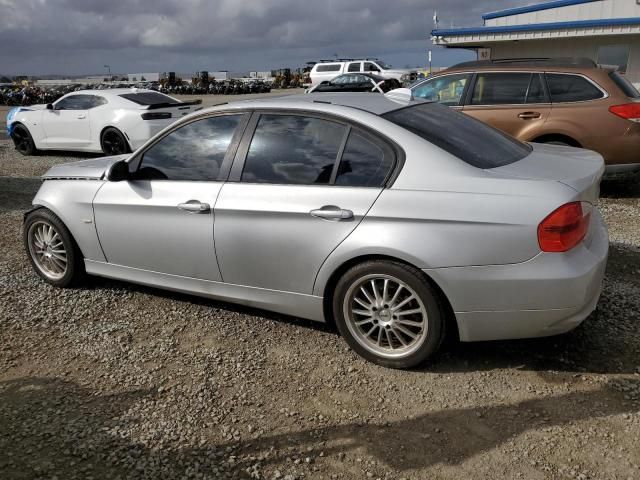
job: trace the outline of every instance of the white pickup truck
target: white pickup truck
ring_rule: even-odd
[[[328,81],[344,73],[371,73],[387,79],[396,79],[402,83],[406,83],[413,82],[417,77],[418,73],[416,70],[402,69],[395,69],[383,62],[377,59],[338,59],[334,61],[330,60],[322,60],[314,65],[310,72],[310,78],[312,87],[324,81]]]

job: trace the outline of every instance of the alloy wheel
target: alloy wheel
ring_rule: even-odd
[[[16,150],[20,153],[23,154],[27,153],[29,150],[31,140],[28,134],[24,129],[20,128],[16,128],[13,132],[12,136]]]
[[[104,153],[108,155],[117,155],[126,153],[126,146],[124,138],[117,131],[113,130],[109,130],[103,135],[102,145]]]
[[[68,258],[66,249],[61,236],[54,226],[47,222],[43,221],[33,222],[29,229],[28,238],[29,252],[37,267],[43,275],[52,280],[59,280],[65,275],[68,265]]]
[[[403,357],[412,354],[421,347],[427,338],[428,324],[428,315],[424,304],[417,293],[404,282],[390,275],[374,275],[363,276],[351,285],[344,298],[343,311],[347,327],[358,343],[371,352],[382,357],[391,358]]]

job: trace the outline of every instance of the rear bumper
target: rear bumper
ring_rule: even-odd
[[[447,268],[425,270],[442,288],[454,309],[461,341],[477,341],[524,338],[548,336],[566,332],[578,326],[596,307],[601,291],[608,253],[608,234],[599,212],[594,211],[592,228],[584,244],[564,254],[541,253],[527,262],[509,265]]]

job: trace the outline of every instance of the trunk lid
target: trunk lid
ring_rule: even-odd
[[[586,201],[596,205],[599,195],[600,181],[605,169],[603,157],[598,153],[588,150],[571,147],[532,143],[533,150],[530,155],[516,162],[503,166],[484,171],[501,176],[537,180],[554,180],[568,186],[578,193],[576,200]]]

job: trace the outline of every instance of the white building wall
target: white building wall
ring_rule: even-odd
[[[505,58],[528,57],[588,57],[597,61],[599,46],[625,44],[630,46],[629,61],[626,75],[633,82],[640,82],[640,36],[617,36],[615,37],[601,37],[559,38],[539,40],[531,40],[524,42],[500,42],[486,45],[491,47],[491,55],[492,59]]]
[[[640,4],[635,0],[600,0],[592,2],[555,8],[485,20],[485,26],[505,26],[544,23],[591,20],[618,18],[640,17]]]

